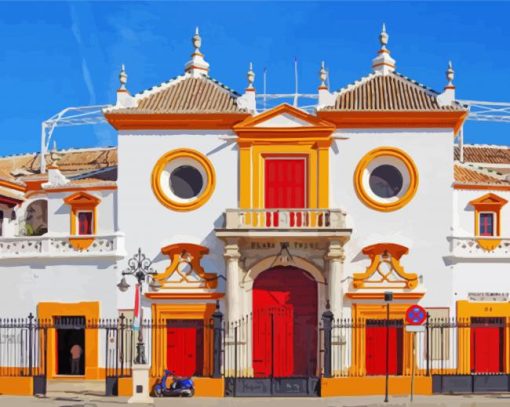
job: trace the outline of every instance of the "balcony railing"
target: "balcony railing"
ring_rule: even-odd
[[[487,259],[506,258],[510,259],[510,237],[487,237],[483,236],[469,237],[463,237],[453,236],[449,238],[450,241],[451,253],[453,257],[464,258],[483,258]],[[486,247],[481,246],[479,242],[480,240],[493,243],[489,245],[485,244]],[[487,250],[487,246],[493,247],[493,250]]]
[[[83,257],[115,257],[119,258],[124,256],[124,237],[120,234],[111,234],[109,235],[99,235],[89,236],[94,239],[89,247],[83,250],[77,250],[71,245],[70,240],[73,236],[56,236],[52,235],[34,236],[6,237],[0,237],[0,259],[18,258]],[[85,236],[78,236],[82,238]]]
[[[339,209],[308,209],[299,208],[295,209],[226,209],[226,229],[244,230],[255,229],[273,229],[277,230],[288,229],[324,229],[329,230],[345,228],[345,213]]]

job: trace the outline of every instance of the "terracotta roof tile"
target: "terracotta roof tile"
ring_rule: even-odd
[[[510,186],[510,182],[504,179],[502,175],[494,171],[490,171],[481,168],[477,168],[464,164],[455,163],[454,168],[454,178],[456,183],[463,184],[493,185],[505,185]]]
[[[61,158],[58,162],[58,166],[62,173],[67,176],[75,176],[89,172],[117,166],[117,149],[114,147],[106,148],[79,149],[73,150],[61,150],[58,152]],[[35,153],[28,154],[0,157],[0,177],[13,181],[16,180],[28,179],[39,176],[40,166],[39,154]],[[51,153],[47,155],[47,164],[49,165],[53,162]]]
[[[129,108],[111,108],[105,109],[105,113],[161,114],[182,113],[244,113],[247,111],[238,107],[237,99],[240,95],[219,82],[209,77],[192,77],[185,75],[133,96],[138,103],[137,107]]]
[[[464,110],[463,106],[457,103],[449,106],[440,106],[437,101],[438,93],[413,80],[398,73],[393,73],[385,75],[373,73],[340,90],[336,99],[335,105],[326,108],[323,110],[364,111],[441,111]]]
[[[464,161],[467,162],[479,163],[494,164],[510,164],[510,146],[478,145],[464,145],[463,149]],[[458,146],[455,146],[454,156],[455,160],[460,160],[460,151]]]

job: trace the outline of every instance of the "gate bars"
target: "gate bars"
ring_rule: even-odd
[[[67,317],[52,320],[38,319],[31,314],[25,318],[0,318],[0,376],[33,377],[38,391],[44,393],[46,378],[57,372],[48,372],[48,338],[58,329],[80,329],[97,331],[99,342],[99,367],[104,369],[106,379],[112,381],[132,376],[132,362],[135,354],[136,336],[131,320],[122,315],[114,319],[86,320],[79,318]],[[416,333],[416,376],[457,376],[461,375],[482,376],[510,374],[510,322],[504,318],[486,318],[452,319],[429,319],[423,332]],[[371,326],[392,329],[400,329],[393,351],[399,365],[396,374],[406,376],[411,374],[412,361],[411,334],[406,332],[403,320],[391,320],[391,326],[387,326],[385,320],[373,321],[350,319],[336,319],[327,309],[323,314],[317,330],[317,369],[309,376],[340,377],[359,377],[372,374],[367,367],[367,335]],[[203,370],[195,373],[202,376],[243,378],[254,376],[254,343],[261,340],[264,333],[254,329],[253,315],[248,315],[235,322],[224,321],[222,313],[217,309],[211,319],[203,322],[204,341]],[[167,366],[166,351],[166,321],[143,320],[141,326],[144,331],[145,343],[153,377],[160,377]],[[274,361],[274,338],[269,341],[271,347],[261,348],[266,353],[258,356]],[[275,375],[273,365],[267,376]],[[273,330],[264,334],[275,334]]]

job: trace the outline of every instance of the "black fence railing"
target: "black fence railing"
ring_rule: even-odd
[[[318,321],[315,316],[297,317],[288,308],[277,308],[245,316],[236,322],[224,321],[218,308],[210,320],[145,320],[137,327],[123,315],[114,319],[87,320],[79,316],[62,317],[45,320],[30,315],[26,318],[0,318],[0,376],[34,377],[45,388],[46,377],[62,374],[69,375],[84,375],[88,338],[94,337],[98,344],[97,367],[104,368],[106,380],[112,383],[131,375],[141,330],[151,377],[160,377],[166,369],[180,368],[177,374],[235,379],[255,378],[318,377],[354,377],[384,375],[405,376],[501,376],[510,374],[510,323],[505,318],[429,319],[422,327],[410,332],[402,319],[337,319],[327,310]]]

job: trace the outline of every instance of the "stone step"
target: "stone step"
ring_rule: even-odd
[[[87,394],[91,394],[104,395],[105,391],[105,380],[82,380],[72,378],[74,379],[47,379],[47,393],[64,393]]]

